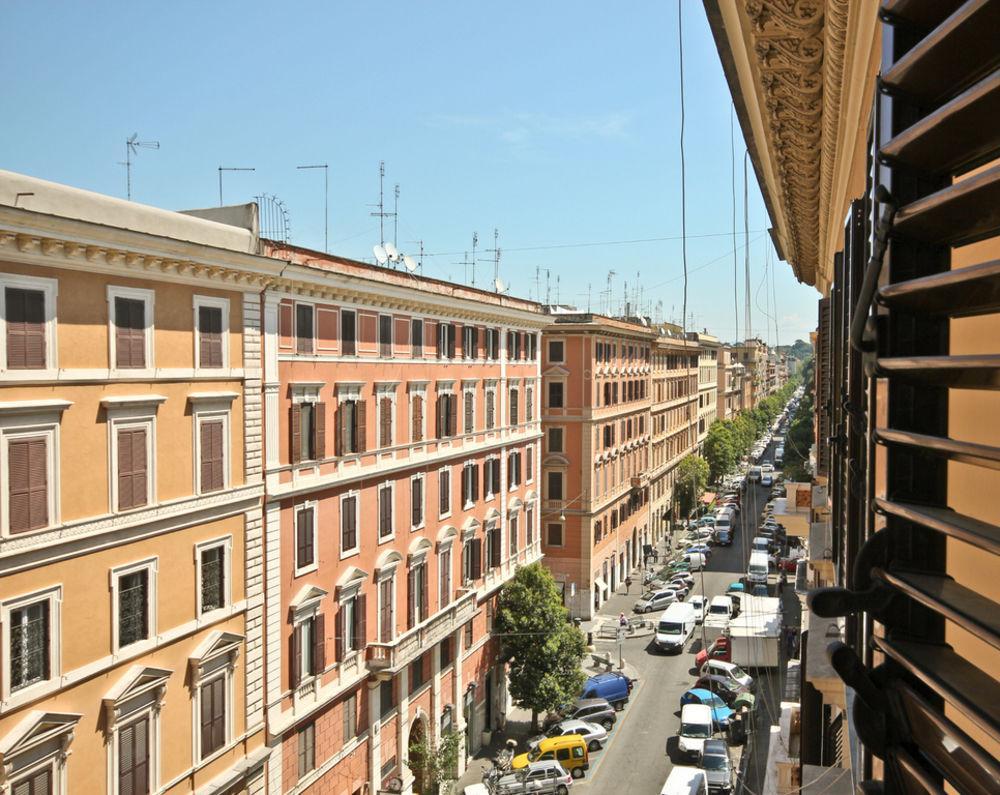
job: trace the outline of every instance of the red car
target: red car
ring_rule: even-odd
[[[794,574],[797,569],[797,563],[802,558],[783,558],[778,563],[778,570]]]
[[[696,668],[700,671],[705,662],[709,659],[719,660],[729,662],[730,660],[730,651],[729,640],[727,636],[722,635],[717,638],[711,643],[707,649],[703,649],[696,654]]]

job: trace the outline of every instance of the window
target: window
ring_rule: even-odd
[[[548,452],[553,453],[560,453],[564,452],[563,441],[563,433],[564,429],[560,427],[550,427],[548,430]]]
[[[392,641],[395,633],[394,594],[394,575],[390,575],[381,580],[378,587],[379,603],[379,641],[385,643]]]
[[[463,582],[473,582],[481,578],[482,574],[482,539],[474,538],[467,541],[463,547]]]
[[[7,628],[7,657],[9,664],[6,679],[12,692],[50,678],[52,657],[52,622],[53,602],[50,598],[15,605],[5,610],[4,624]]]
[[[469,434],[474,433],[474,418],[475,396],[474,392],[470,390],[466,390],[463,395],[464,407],[464,433]]]
[[[341,501],[341,557],[358,551],[358,509],[359,495],[355,492],[342,496]]]
[[[562,408],[564,404],[564,384],[561,382],[551,382],[548,384],[549,388],[549,399],[548,404],[550,408]]]
[[[325,653],[325,622],[323,614],[313,614],[299,621],[294,625],[291,645],[294,658],[290,661],[291,688],[295,689],[302,683],[322,673],[326,668]]]
[[[454,658],[452,637],[448,636],[441,640],[439,644],[439,667],[441,671],[453,663]]]
[[[112,571],[113,595],[116,610],[115,639],[115,649],[121,649],[149,638],[155,633],[155,562],[145,562],[121,569]]]
[[[122,795],[147,795],[151,790],[150,749],[150,718],[148,715],[118,729],[118,792]]]
[[[411,441],[415,443],[423,441],[424,437],[424,397],[423,393],[417,393],[412,395],[411,402]]]
[[[510,425],[515,425],[519,424],[519,391],[517,387],[511,387],[509,391],[509,421]]]
[[[485,396],[485,430],[493,430],[496,426],[496,392],[495,388],[487,388]]]
[[[416,530],[424,525],[424,477],[422,474],[411,477],[410,483],[411,491],[410,497],[411,513],[411,530]]]
[[[422,562],[411,566],[407,574],[407,595],[408,615],[407,624],[408,628],[412,628],[427,618],[429,613],[428,606],[428,580],[426,563]]]
[[[516,557],[518,550],[518,516],[515,514],[510,517],[508,526],[509,544],[509,555],[511,558]]]
[[[441,551],[438,556],[439,590],[439,609],[446,607],[452,599],[451,547],[449,546]]]
[[[393,443],[393,398],[387,395],[384,395],[379,398],[378,404],[379,410],[379,447],[384,448],[391,447]]]
[[[526,337],[527,359],[534,361],[537,357],[537,346],[538,338],[537,334],[531,333],[527,333]]]
[[[335,453],[339,456],[357,454],[366,452],[366,401],[352,397],[340,399],[336,417],[337,435],[337,449]]]
[[[474,643],[474,621],[469,621],[464,628],[464,648],[467,650],[471,648]]]
[[[226,703],[227,677],[223,674],[201,685],[199,689],[200,709],[201,758],[205,759],[225,745],[227,732]]]
[[[309,400],[292,404],[290,411],[290,433],[291,463],[296,464],[302,461],[316,461],[325,458],[325,441],[326,403]]]
[[[463,359],[476,359],[477,355],[478,339],[477,330],[474,326],[466,325],[463,328]]]
[[[526,510],[525,534],[526,538],[526,546],[529,547],[534,543],[534,511],[533,507],[528,507]]]
[[[484,463],[484,491],[487,499],[495,495],[500,493],[501,481],[500,460],[497,458],[489,458]]]
[[[531,422],[534,417],[534,388],[531,386],[527,386],[526,391],[525,422]]]
[[[450,469],[440,469],[439,474],[439,514],[442,518],[451,514],[451,496]]]
[[[394,679],[390,679],[382,682],[379,689],[380,709],[380,717],[384,719],[395,707]]]
[[[14,795],[51,795],[55,792],[53,778],[58,775],[50,762],[41,767],[34,770],[23,777],[18,777],[11,782],[9,791]]]
[[[211,419],[203,419],[198,423],[199,435],[199,493],[208,493],[220,490],[226,487],[225,454],[225,418],[219,417]]]
[[[109,286],[108,293],[110,324],[109,329],[112,367],[116,369],[140,369],[154,367],[152,352],[152,322],[154,295],[153,290],[146,290]]]
[[[317,565],[316,556],[316,539],[317,533],[316,504],[306,504],[298,508],[295,513],[295,568],[296,576],[315,569]]]
[[[414,357],[419,357],[423,355],[423,321],[414,317],[411,321],[411,355]]]
[[[495,328],[487,330],[493,333],[489,341],[490,346],[489,355],[492,360],[499,360],[500,356],[500,330]]]
[[[439,393],[437,400],[437,438],[447,438],[455,436],[457,423],[457,400],[455,395],[451,393]]]
[[[340,313],[341,335],[341,351],[342,355],[356,355],[356,312],[353,310],[342,309]]]
[[[379,345],[379,355],[384,358],[392,358],[392,317],[388,315],[379,315],[378,323]]]
[[[297,731],[297,739],[298,779],[301,780],[315,769],[315,726],[314,722],[309,722]]]
[[[479,490],[478,467],[473,463],[468,463],[463,466],[461,483],[462,505],[464,509],[469,509],[479,498]]]
[[[394,484],[391,482],[386,482],[380,486],[378,492],[379,514],[379,520],[378,529],[380,542],[394,536],[393,509]]]
[[[229,299],[203,296],[195,296],[194,301],[196,332],[196,359],[195,364],[197,368],[222,368],[228,366],[228,335]]]
[[[549,523],[547,526],[547,545],[551,547],[563,547],[563,525],[558,523]]]
[[[525,481],[530,484],[533,480],[534,453],[532,446],[527,446],[525,453]]]
[[[492,569],[496,568],[501,565],[502,557],[501,534],[501,529],[498,522],[495,521],[489,525],[486,531],[487,555],[487,568]]]
[[[313,353],[314,347],[314,337],[313,306],[309,304],[295,304],[296,332],[296,353],[303,354],[309,354]]]
[[[564,342],[560,341],[550,340],[548,346],[548,358],[550,363],[564,363]]]
[[[564,498],[563,491],[563,473],[560,471],[548,471],[547,483],[548,489],[547,495],[549,500],[561,500]]]
[[[338,660],[343,660],[353,652],[362,650],[365,646],[365,626],[366,598],[364,594],[358,594],[341,599],[337,615],[336,640],[336,655]]]
[[[6,328],[6,369],[45,369],[47,356],[45,291],[12,287],[6,287],[4,299],[4,317]]]
[[[20,533],[47,527],[50,522],[50,496],[49,491],[50,451],[51,435],[8,438],[7,444],[8,514],[8,528],[11,533]]]
[[[409,677],[410,693],[413,694],[423,686],[425,682],[425,657],[422,655],[410,664]]]
[[[357,733],[357,702],[356,697],[353,693],[342,701],[343,725],[343,744],[356,737]]]
[[[520,462],[521,456],[520,452],[512,452],[508,454],[507,468],[508,470],[508,487],[511,491],[520,484]]]
[[[228,563],[230,541],[228,539],[220,542],[216,541],[197,546],[197,555],[199,579],[199,615],[225,607],[228,603],[229,582]]]

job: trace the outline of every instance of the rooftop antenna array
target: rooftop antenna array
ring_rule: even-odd
[[[493,253],[494,275],[494,283],[499,279],[499,266],[501,255],[501,249],[498,244],[499,233],[497,228],[494,228],[494,248],[486,250],[489,253]]]
[[[397,182],[394,187],[394,202],[393,223],[394,227],[393,230],[393,245],[396,246],[398,238],[398,208],[400,193],[400,186]]]
[[[138,140],[138,133],[133,133],[126,141],[126,160],[124,164],[126,168],[127,188],[127,199],[132,200],[131,177],[132,159],[137,155],[139,149],[160,149],[160,141],[142,141]]]
[[[223,172],[254,172],[256,168],[244,167],[224,167],[220,166],[218,169],[219,191],[219,206],[223,206]]]
[[[472,241],[472,279],[471,283],[474,288],[476,283],[475,273],[476,255],[476,251],[478,244],[478,232],[474,231]]]
[[[469,273],[469,254],[467,250],[463,254],[463,261],[455,261],[450,264],[463,264],[463,281],[467,283],[470,280],[468,279]]]
[[[612,313],[612,299],[613,279],[616,273],[613,269],[608,271],[606,283],[606,289],[602,293],[603,298],[602,303],[602,308],[609,317]]]
[[[328,164],[318,164],[314,165],[303,165],[297,166],[298,170],[324,169],[324,252],[329,254],[328,238]]]
[[[379,245],[384,247],[385,243],[384,226],[384,219],[390,217],[395,218],[396,213],[387,213],[384,209],[384,194],[383,187],[385,172],[385,167],[384,160],[380,160],[379,167],[379,200],[377,205],[368,205],[378,208],[377,212],[371,212],[370,215],[379,218],[380,232],[380,238]]]
[[[255,197],[259,210],[260,237],[266,239],[284,244],[290,243],[290,216],[285,203],[274,195],[263,194]]]
[[[423,266],[424,250],[424,240],[418,240],[416,241],[409,241],[410,243],[414,243],[418,244],[419,248],[419,257],[417,261],[418,267],[422,270]]]

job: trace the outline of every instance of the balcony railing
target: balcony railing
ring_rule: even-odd
[[[366,648],[366,663],[370,671],[384,672],[395,672],[435,645],[448,634],[456,631],[472,617],[475,611],[474,591],[460,591],[462,596],[426,622],[406,632],[390,642],[369,643]]]

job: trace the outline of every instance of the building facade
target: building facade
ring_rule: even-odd
[[[265,516],[267,605],[267,711],[269,735],[279,740],[270,772],[273,792],[299,791],[314,785],[333,792],[362,793],[395,786],[410,792],[414,779],[406,763],[410,743],[423,736],[436,740],[451,729],[464,735],[460,767],[503,724],[507,705],[505,671],[490,633],[494,595],[518,567],[541,557],[539,333],[544,321],[537,304],[304,250],[273,245],[269,253],[285,263],[286,285],[264,293]]]
[[[652,398],[651,391],[652,347],[656,335],[646,325],[585,313],[551,314],[543,333],[542,359],[544,451],[542,461],[542,547],[548,567],[563,586],[565,603],[573,616],[590,619],[640,560],[643,546],[652,542],[649,506],[649,448]]]
[[[721,344],[718,338],[703,331],[690,334],[698,342],[698,420],[697,429],[699,450],[701,449],[709,428],[717,417],[718,401],[718,362]]]
[[[253,232],[3,172],[0,176],[0,465],[0,659],[0,792],[45,795],[52,793],[263,792],[268,754],[264,737],[261,530],[259,290],[281,265],[256,254]]]
[[[745,376],[744,366],[737,360],[734,350],[728,345],[722,345],[719,350],[717,372],[717,418],[721,420],[732,420],[745,408],[743,383]]]

